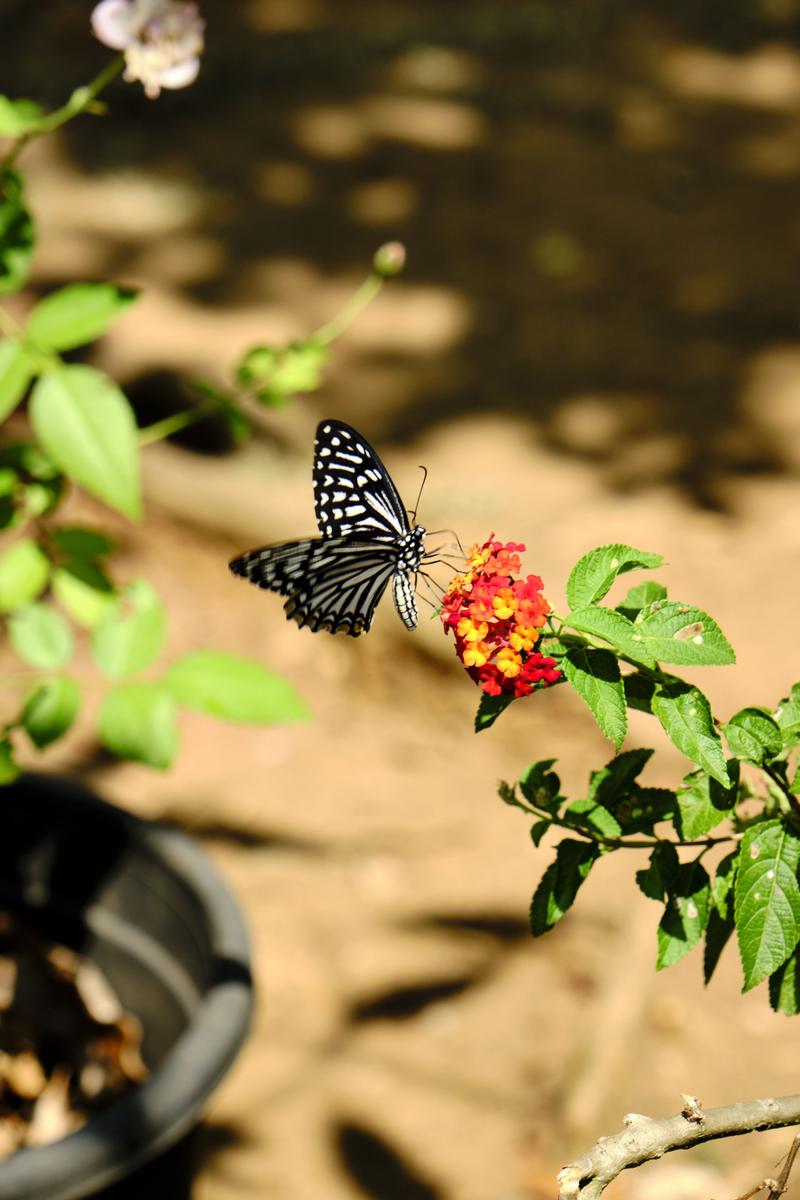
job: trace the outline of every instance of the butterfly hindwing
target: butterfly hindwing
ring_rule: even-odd
[[[315,511],[320,532],[324,538],[352,535],[366,539],[393,540],[410,530],[408,518],[398,493],[385,467],[372,447],[351,427],[339,421],[330,420],[319,423],[316,436],[313,475]]]

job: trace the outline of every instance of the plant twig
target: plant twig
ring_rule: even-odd
[[[800,1093],[784,1097],[741,1101],[728,1106],[701,1111],[701,1119],[680,1113],[669,1117],[657,1119],[635,1113],[627,1114],[622,1132],[601,1139],[585,1154],[561,1170],[558,1176],[559,1200],[595,1200],[623,1170],[636,1167],[678,1149],[688,1149],[710,1140],[800,1124]],[[794,1157],[791,1151],[782,1175],[787,1177]]]

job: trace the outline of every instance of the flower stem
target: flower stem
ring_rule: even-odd
[[[312,334],[312,340],[327,346],[342,334],[353,322],[360,313],[375,299],[382,289],[385,279],[373,270],[336,315]]]
[[[216,412],[221,405],[216,401],[211,400],[192,409],[185,410],[172,415],[139,430],[138,441],[140,447],[162,440],[186,428]]]
[[[13,166],[24,148],[37,137],[52,132],[91,107],[99,94],[123,69],[125,60],[123,55],[119,54],[112,59],[89,84],[75,89],[64,105],[45,116],[39,121],[36,127],[18,138],[0,163],[0,169],[6,169]]]

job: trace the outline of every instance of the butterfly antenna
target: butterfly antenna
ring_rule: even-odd
[[[425,485],[428,475],[428,468],[420,463],[420,468],[423,472],[423,476],[413,511],[411,513],[411,519],[413,523],[416,523],[417,512],[423,489]]]

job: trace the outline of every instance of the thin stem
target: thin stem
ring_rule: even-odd
[[[313,340],[327,346],[342,334],[353,322],[356,318],[379,294],[385,281],[383,277],[373,271],[363,282],[338,313],[329,321],[316,330],[312,336]]]
[[[678,839],[656,838],[630,839],[609,837],[595,832],[582,829],[569,822],[554,816],[545,809],[532,804],[524,804],[516,799],[516,805],[533,816],[548,820],[553,824],[589,841],[615,849],[652,849],[659,845],[668,844],[679,847],[701,848],[704,852],[716,845],[740,840],[737,834],[723,836],[698,839]]]
[[[17,139],[0,163],[0,169],[6,169],[13,166],[24,148],[37,137],[52,132],[91,107],[99,94],[124,68],[125,57],[121,54],[114,57],[89,84],[75,89],[65,104],[40,120],[36,128],[24,134]]]
[[[185,428],[190,426],[216,412],[220,406],[219,402],[210,400],[194,408],[186,410],[172,415],[139,430],[138,435],[138,440],[140,447],[162,440]]]

